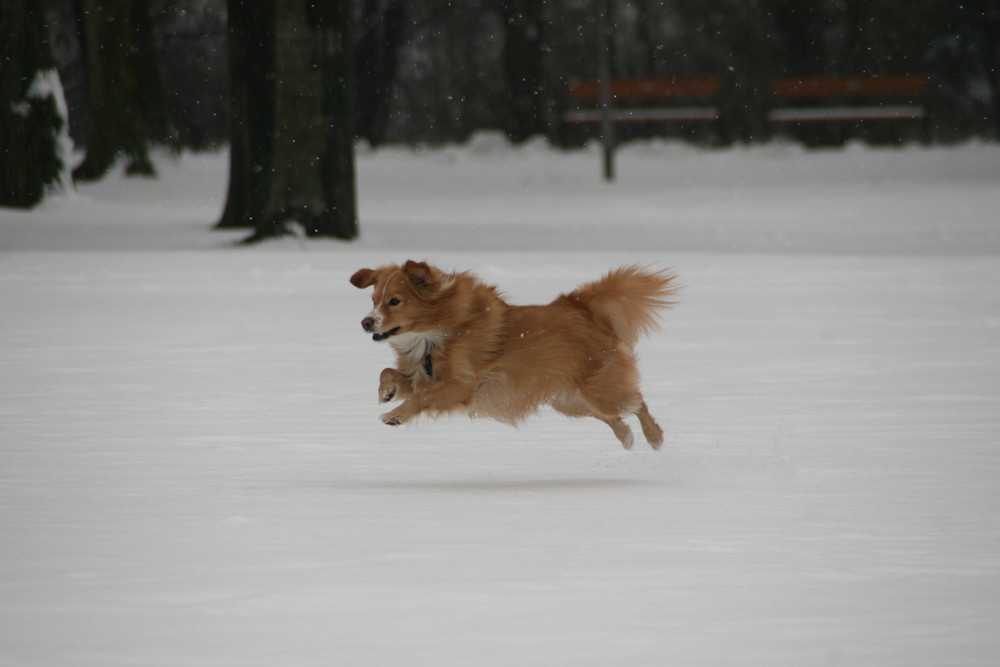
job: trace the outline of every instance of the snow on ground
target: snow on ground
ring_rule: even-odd
[[[390,149],[358,156],[363,238],[355,244],[291,239],[254,248],[233,247],[234,233],[207,233],[225,197],[225,156],[164,158],[156,182],[112,177],[24,213],[0,209],[0,653],[1,665],[995,665],[1000,659],[1000,210],[1000,147],[987,144],[935,149],[808,151],[785,145],[706,152],[671,143],[634,146],[621,152],[618,184],[599,182],[597,152],[559,153],[537,145],[511,150],[484,136],[466,148],[417,151]],[[519,303],[542,302],[622,262],[648,262],[679,269],[686,286],[681,303],[639,350],[646,397],[668,433],[664,451],[623,451],[605,425],[544,413],[515,428],[457,417],[391,429],[377,421],[376,376],[392,355],[359,331],[369,296],[346,283],[354,269],[411,257],[478,272]]]

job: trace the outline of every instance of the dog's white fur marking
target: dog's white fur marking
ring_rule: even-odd
[[[444,338],[442,334],[434,332],[405,332],[389,338],[388,341],[396,351],[404,360],[413,364],[421,364],[424,357],[428,355],[433,348],[441,344]]]

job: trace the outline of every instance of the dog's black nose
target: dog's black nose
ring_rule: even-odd
[[[367,332],[371,332],[375,324],[374,318],[369,316],[364,318],[361,323],[363,330]]]

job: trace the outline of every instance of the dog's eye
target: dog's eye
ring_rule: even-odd
[[[397,298],[391,298],[388,302],[389,307],[390,306],[396,306],[400,304],[402,302]]]

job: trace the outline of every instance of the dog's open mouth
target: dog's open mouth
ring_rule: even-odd
[[[373,334],[372,339],[375,341],[383,341],[399,332],[400,327],[396,327],[385,332]]]

